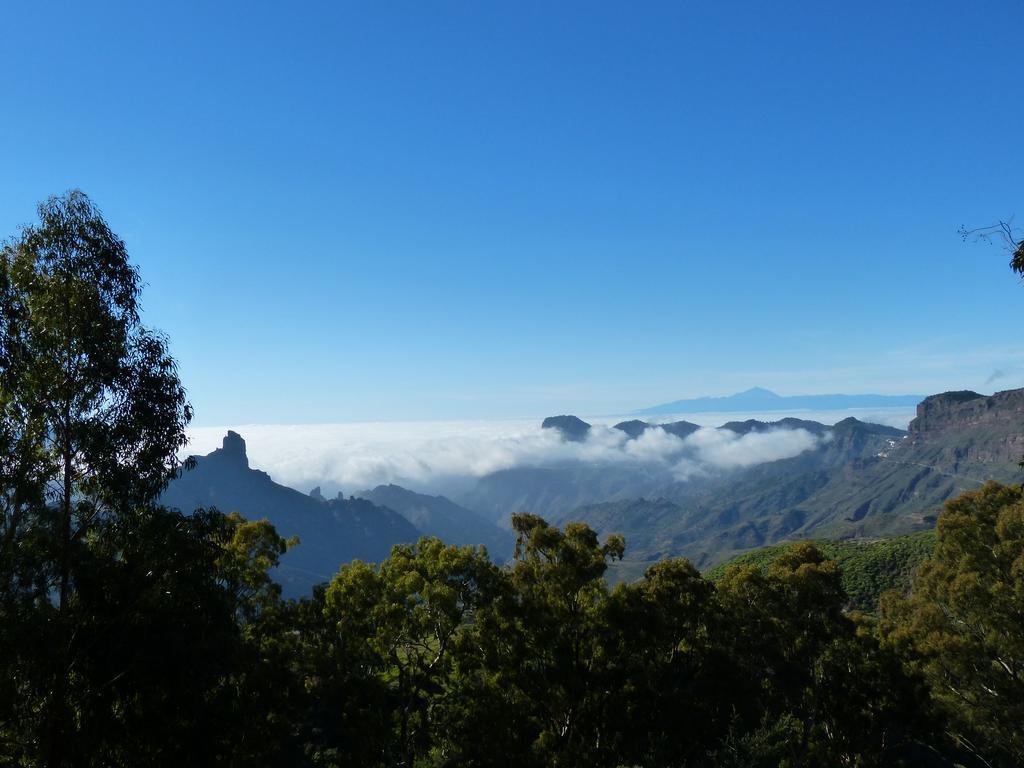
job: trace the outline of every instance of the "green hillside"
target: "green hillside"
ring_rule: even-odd
[[[836,560],[842,570],[842,584],[854,607],[864,610],[873,610],[881,594],[891,588],[907,592],[915,569],[933,550],[935,539],[934,530],[915,533],[881,540],[812,541],[827,558]],[[789,545],[785,543],[765,547],[739,555],[706,571],[704,577],[717,582],[729,567],[755,565],[766,571],[770,565]]]

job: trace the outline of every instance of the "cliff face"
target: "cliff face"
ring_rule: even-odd
[[[987,397],[971,391],[948,392],[926,398],[917,406],[917,416],[908,427],[908,444],[918,446],[932,446],[941,448],[947,459],[957,464],[972,462],[980,464],[1016,464],[1024,452],[1024,388],[999,392]]]
[[[909,424],[908,431],[913,435],[923,435],[927,433],[958,429],[976,425],[1012,422],[1019,428],[1024,418],[1024,388],[999,392],[987,397],[971,391],[948,392],[927,397],[917,407],[917,417]]]

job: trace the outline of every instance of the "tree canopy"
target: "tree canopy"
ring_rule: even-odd
[[[920,568],[909,600],[890,595],[882,606],[887,642],[902,649],[911,665],[921,671],[929,682],[936,702],[946,712],[958,741],[990,763],[1024,764],[1024,490],[990,483],[979,491],[968,493],[948,503],[939,523],[935,552]]]

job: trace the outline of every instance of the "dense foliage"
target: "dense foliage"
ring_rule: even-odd
[[[1024,489],[993,484],[949,502],[939,522],[935,554],[922,564],[909,600],[888,594],[882,604],[883,627],[888,644],[901,649],[929,682],[935,698],[951,715],[951,727],[959,740],[975,753],[989,761],[1009,765],[1024,765]]]
[[[175,469],[189,410],[164,342],[138,324],[138,276],[96,210],[79,192],[43,204],[40,222],[0,252],[0,765],[23,766],[651,766],[730,766],[1019,765],[1024,759],[1024,590],[1024,497],[1019,489],[993,485],[951,502],[939,522],[933,555],[923,562],[907,596],[886,596],[877,621],[852,612],[841,562],[861,568],[872,591],[883,574],[804,542],[772,552],[768,561],[738,562],[710,581],[685,560],[660,561],[635,582],[608,588],[606,568],[623,557],[625,541],[573,522],[560,529],[531,514],[512,517],[518,544],[512,565],[498,568],[482,548],[452,546],[431,538],[398,547],[379,565],[353,561],[302,601],[285,601],[270,575],[289,545],[268,524],[204,509],[183,517],[152,502]]]

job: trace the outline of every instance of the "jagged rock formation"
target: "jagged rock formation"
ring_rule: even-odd
[[[246,444],[243,438],[236,432],[229,430],[222,441],[222,447],[215,450],[205,458],[207,462],[217,463],[226,466],[235,466],[245,468],[249,467]]]
[[[340,499],[324,500],[322,495],[308,495],[276,483],[264,472],[250,468],[244,439],[236,433],[228,431],[221,448],[203,457],[195,457],[195,466],[170,483],[161,498],[163,505],[189,513],[200,507],[213,507],[225,512],[237,511],[250,520],[268,519],[284,537],[298,536],[301,542],[283,557],[278,577],[288,595],[308,594],[311,585],[330,579],[342,563],[355,559],[378,561],[386,557],[394,544],[419,540],[421,532],[395,511],[362,499],[346,500]]]

